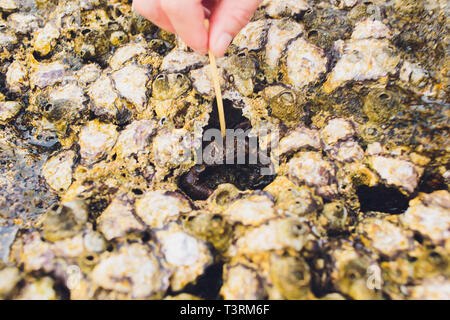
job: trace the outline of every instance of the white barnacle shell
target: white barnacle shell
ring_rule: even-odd
[[[102,213],[97,220],[98,226],[99,229],[108,241],[115,238],[126,236],[129,232],[136,231],[142,231],[146,228],[133,216],[133,205],[125,196],[119,197],[114,198],[110,204]]]
[[[210,65],[206,65],[198,69],[192,70],[189,75],[192,80],[192,85],[200,94],[210,96],[214,96],[214,86],[211,77]],[[225,90],[227,86],[227,82],[225,80],[225,73],[223,68],[218,67],[220,86],[221,86],[221,90]]]
[[[267,36],[267,43],[265,47],[265,60],[268,66],[272,69],[277,67],[281,58],[283,52],[288,42],[292,39],[296,38],[304,32],[304,27],[303,25],[289,19],[284,19],[282,20],[273,20],[269,29]]]
[[[191,209],[189,202],[180,195],[162,190],[156,190],[154,191],[149,191],[136,201],[136,213],[146,224],[152,228],[161,228],[169,222],[169,221],[178,219],[180,214],[183,213],[189,212]]]
[[[149,77],[148,70],[144,68],[134,64],[130,64],[117,71],[112,74],[112,78],[114,81],[116,87],[121,96],[133,103],[137,110],[142,110],[143,106],[147,102],[147,98],[146,94],[147,90],[146,83],[150,80]]]
[[[176,167],[191,159],[191,138],[188,131],[184,129],[176,129],[171,131],[165,130],[161,130],[153,140],[152,150],[154,157],[155,163],[157,166],[162,168],[167,167]]]
[[[388,40],[384,39],[364,39],[362,40],[349,40],[345,45],[343,55],[329,75],[323,87],[325,92],[329,93],[351,80],[355,81],[376,80],[389,74],[394,73],[399,62],[399,57],[395,55],[389,44]]]
[[[262,286],[261,280],[255,271],[241,264],[225,267],[224,282],[220,292],[225,300],[258,300],[264,298],[264,290]]]
[[[280,156],[284,155],[290,152],[298,151],[303,148],[307,148],[320,149],[321,145],[318,130],[314,129],[310,129],[303,126],[299,126],[295,128],[284,137],[280,140],[278,152]]]
[[[350,138],[356,135],[356,130],[355,132],[354,126],[351,122],[345,119],[341,118],[336,118],[329,121],[325,127],[320,131],[320,135],[323,142],[327,145],[332,145],[340,141],[348,140]]]
[[[290,217],[286,218],[279,218],[273,219],[257,227],[249,229],[238,239],[234,245],[230,247],[228,255],[235,256],[239,254],[251,254],[265,251],[286,249],[291,248],[297,251],[301,250],[310,237],[310,229],[303,221],[297,218]]]
[[[439,190],[429,194],[419,194],[419,196],[410,201],[408,209],[401,218],[402,223],[412,230],[416,231],[429,238],[434,242],[437,243],[445,241],[450,237],[450,193],[445,190]]]
[[[162,294],[167,288],[169,283],[168,279],[169,273],[163,269],[154,253],[146,246],[137,243],[124,246],[117,252],[111,253],[105,253],[100,257],[100,261],[95,267],[91,275],[94,282],[98,285],[106,289],[128,294],[135,298],[142,298],[150,296],[154,294]]]
[[[33,48],[42,55],[44,56],[50,53],[54,49],[56,42],[60,35],[59,29],[51,22],[49,22],[43,28],[38,30],[35,35],[33,42]]]
[[[287,74],[287,79],[295,88],[302,88],[319,80],[320,76],[327,71],[326,67],[328,61],[323,50],[303,38],[299,38],[288,45],[286,62]]]
[[[265,44],[268,30],[270,26],[270,20],[258,20],[256,21],[250,22],[247,26],[242,29],[234,39],[232,43],[240,50],[246,49],[250,51],[259,50],[263,48]]]
[[[410,249],[410,234],[393,223],[386,220],[375,219],[368,219],[359,224],[358,228],[365,236],[370,242],[371,247],[372,247],[384,254],[390,256],[400,251],[404,251]]]
[[[332,158],[342,162],[348,162],[361,161],[364,157],[364,151],[360,145],[356,141],[352,140],[343,141],[339,142],[327,150]]]
[[[149,145],[149,138],[155,133],[156,129],[156,125],[155,121],[151,120],[135,120],[130,124],[122,131],[119,136],[116,144],[114,150],[119,158],[123,158],[143,150],[147,146]]]
[[[9,66],[6,75],[6,82],[10,90],[14,92],[20,92],[25,89],[29,86],[28,75],[28,71],[24,64],[17,60]]]
[[[144,41],[136,43],[130,43],[123,46],[117,49],[113,56],[109,59],[109,64],[113,70],[117,70],[128,61],[135,57],[140,55],[146,52],[146,46]]]
[[[91,99],[93,106],[93,110],[96,115],[105,115],[115,116],[117,112],[117,107],[116,109],[115,103],[118,98],[118,95],[115,91],[112,85],[111,79],[106,75],[102,75],[99,79],[94,82],[89,86],[88,93]]]
[[[116,128],[113,124],[102,123],[97,120],[89,121],[83,128],[82,126],[79,136],[80,156],[87,164],[91,164],[99,160],[107,153],[111,150],[115,143],[118,135]]]
[[[20,102],[16,101],[0,101],[0,122],[2,121],[6,121],[12,118],[18,114],[23,105]]]
[[[319,152],[301,152],[288,162],[288,174],[291,179],[299,184],[303,183],[310,187],[315,188],[317,194],[327,198],[331,198],[337,194],[336,175],[336,169],[332,162],[325,160]]]
[[[352,39],[361,39],[378,38],[382,38],[391,39],[391,34],[389,28],[379,20],[365,19],[366,20],[359,21],[356,25],[354,30],[352,34]]]
[[[311,7],[306,0],[263,0],[261,6],[265,7],[265,11],[267,15],[274,18],[285,17],[292,17],[293,15],[297,15],[303,12],[311,9]]]
[[[258,225],[269,219],[274,218],[277,216],[276,212],[274,208],[274,204],[272,200],[266,195],[258,194],[254,194],[244,198],[234,201],[224,212],[225,217],[229,220],[233,222],[239,222],[245,225]]]
[[[44,88],[48,86],[51,86],[59,82],[61,82],[65,79],[66,75],[65,65],[58,61],[46,64],[45,63],[37,65],[35,69],[30,75],[30,84],[33,89],[35,87]]]
[[[71,185],[72,181],[72,172],[75,158],[76,154],[73,150],[66,150],[51,157],[44,165],[42,169],[42,173],[50,187],[57,191],[65,191]]]
[[[412,163],[406,160],[397,159],[383,156],[373,156],[370,160],[371,165],[375,171],[379,174],[381,178],[385,180],[389,184],[401,187],[408,192],[412,193],[415,189],[417,187],[420,176],[418,171]]]
[[[171,224],[167,230],[160,230],[156,232],[156,236],[161,245],[161,249],[168,264],[174,270],[171,279],[171,286],[173,290],[180,290],[188,283],[194,281],[197,277],[203,273],[205,268],[213,261],[212,256],[205,242],[185,233],[177,224]]]
[[[40,19],[35,15],[33,14],[21,12],[17,12],[10,15],[9,15],[7,19],[9,27],[11,27],[17,33],[23,34],[27,34],[38,28]]]
[[[84,66],[78,71],[77,70],[76,76],[78,80],[79,84],[84,86],[89,84],[97,80],[99,77],[101,73],[101,69],[99,65],[95,63],[91,63]]]
[[[196,53],[182,50],[176,48],[164,57],[161,66],[161,71],[164,71],[172,73],[179,72],[183,72],[187,70],[198,68],[207,63],[208,59],[204,56]]]
[[[56,103],[59,101],[64,101],[69,102],[71,109],[65,111],[70,113],[70,117],[74,118],[78,117],[81,111],[85,109],[85,105],[84,104],[86,100],[83,89],[77,85],[73,83],[68,83],[66,85],[52,89],[49,93],[48,97],[50,103]]]

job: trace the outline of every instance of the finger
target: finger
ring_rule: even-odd
[[[261,0],[225,0],[217,3],[210,18],[210,24],[209,47],[212,52],[218,57],[222,57],[232,40],[243,27],[248,24],[248,23],[261,2]]]
[[[133,8],[141,15],[159,27],[171,33],[175,33],[175,30],[172,25],[169,19],[163,10],[161,6],[161,0],[133,0]]]
[[[207,52],[208,44],[208,34],[204,24],[205,15],[201,0],[162,0],[161,4],[162,8],[169,19],[178,36],[190,47],[199,53],[204,54]]]

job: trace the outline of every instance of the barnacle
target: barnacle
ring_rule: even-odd
[[[448,13],[442,1],[347,1],[264,0],[247,26],[233,40],[225,56],[217,61],[228,132],[248,134],[242,144],[236,136],[221,147],[219,120],[207,56],[191,51],[180,38],[160,29],[132,10],[131,1],[107,0],[38,0],[34,1],[0,0],[0,299],[262,299],[449,299],[449,181],[449,100]],[[228,159],[230,163],[215,163],[215,157]]]

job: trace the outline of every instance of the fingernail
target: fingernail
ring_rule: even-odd
[[[231,35],[227,33],[222,33],[219,37],[215,44],[214,52],[216,56],[220,57],[223,56],[228,47],[233,39]]]

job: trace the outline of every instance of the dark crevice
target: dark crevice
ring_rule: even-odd
[[[359,199],[360,205],[360,210],[363,212],[375,211],[380,212],[394,214],[400,214],[406,211],[408,207],[409,202],[409,198],[407,197],[398,190],[394,188],[384,186],[380,186],[370,187],[363,185],[358,188],[356,192]]]
[[[259,146],[252,146],[246,136],[244,149],[245,151],[245,160],[238,164],[235,157],[233,164],[214,164],[206,166],[199,165],[195,166],[187,173],[180,178],[179,183],[179,187],[193,200],[206,200],[217,186],[224,183],[231,183],[241,190],[250,190],[262,189],[274,180],[275,175],[261,175],[261,169],[270,167],[268,164],[264,164],[260,161]],[[224,99],[224,112],[226,116],[226,123],[227,129],[241,129],[245,132],[251,129],[250,121],[242,115],[242,109],[234,107],[232,101]],[[207,126],[205,127],[204,132],[209,129],[219,129],[220,125],[216,102],[214,102],[213,109]],[[236,144],[236,139],[234,150],[226,150],[236,157],[238,150],[243,146]],[[203,152],[210,143],[216,142],[203,141]],[[250,164],[250,153],[258,160]]]
[[[418,188],[418,192],[431,193],[438,190],[446,190],[448,189],[444,178],[440,175],[425,170],[425,171],[421,178],[419,182]]]
[[[223,283],[222,277],[223,273],[223,262],[218,263],[214,264],[205,269],[205,271],[197,280],[195,284],[190,284],[185,287],[182,292],[194,295],[207,300],[215,300],[220,299],[219,293],[221,287]]]

